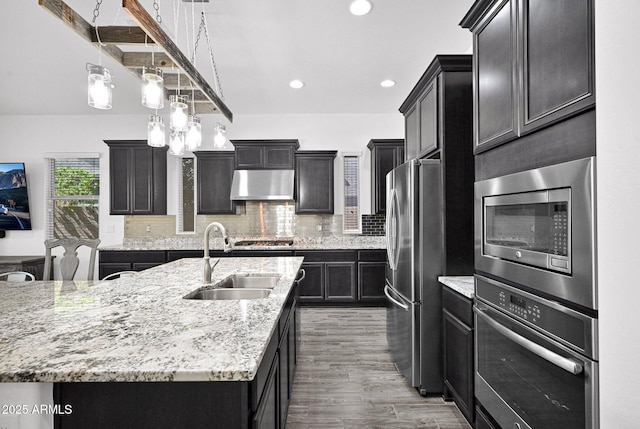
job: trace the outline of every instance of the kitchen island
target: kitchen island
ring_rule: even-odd
[[[54,419],[56,427],[260,427],[272,420],[278,422],[283,414],[286,419],[286,399],[292,383],[297,347],[295,280],[303,259],[298,257],[253,258],[222,258],[213,271],[212,284],[238,273],[252,275],[278,274],[279,279],[268,297],[260,299],[214,301],[183,299],[186,295],[202,287],[202,259],[182,259],[110,282],[34,282],[3,286],[4,298],[0,304],[3,315],[3,328],[0,334],[0,382],[54,382],[54,403],[72,409],[71,413],[57,413]]]

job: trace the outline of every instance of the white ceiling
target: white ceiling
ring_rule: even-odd
[[[471,54],[471,34],[457,25],[474,0],[373,0],[373,12],[363,17],[352,16],[347,8],[352,0],[212,0],[208,3],[183,3],[179,0],[158,0],[164,29],[175,37],[174,10],[179,8],[178,44],[187,57],[191,57],[193,30],[190,16],[188,30],[184,19],[195,9],[197,27],[201,10],[205,11],[226,104],[234,114],[394,113],[436,54]],[[38,0],[3,0],[0,18],[0,44],[4,65],[0,70],[0,115],[146,114],[150,111],[140,105],[139,81],[119,65],[103,54],[102,64],[111,68],[114,75],[114,107],[109,111],[101,111],[87,107],[85,63],[98,63],[98,50],[82,39],[38,4]],[[134,25],[119,0],[103,0],[96,25]],[[206,41],[201,39],[195,65],[213,87],[214,81]],[[96,0],[67,0],[68,4],[90,22]],[[298,91],[289,88],[288,81],[299,78],[307,85]],[[396,80],[397,86],[383,89],[379,83],[385,79]],[[153,14],[153,0],[141,0],[142,4]]]

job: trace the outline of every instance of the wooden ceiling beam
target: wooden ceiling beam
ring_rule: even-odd
[[[162,29],[155,20],[144,8],[137,0],[122,0],[123,7],[138,24],[158,45],[162,47],[167,54],[189,77],[192,81],[231,123],[233,119],[233,114],[213,90],[193,65]]]
[[[141,68],[145,66],[154,65],[161,68],[173,68],[177,67],[171,58],[166,54],[162,52],[157,52],[153,54],[149,52],[123,52],[123,65],[128,68]]]
[[[98,44],[94,42],[95,32],[95,28],[65,3],[60,0],[39,0],[39,5],[43,7],[53,15],[59,19],[83,39],[95,45]],[[102,52],[108,55],[120,63],[123,64],[123,51],[116,46],[112,45],[102,46]]]
[[[139,27],[129,26],[98,26],[93,33],[92,41],[95,43],[100,43],[110,45],[148,45],[155,46],[155,42]]]
[[[193,100],[196,103],[210,103],[210,100],[199,90],[191,90],[183,86],[181,90],[180,89],[180,94],[189,96],[189,101]],[[176,89],[167,89],[167,95],[178,95],[178,90]]]

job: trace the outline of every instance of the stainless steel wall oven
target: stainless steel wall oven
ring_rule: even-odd
[[[559,304],[484,277],[476,275],[475,330],[476,339],[475,366],[476,397],[502,428],[536,429],[594,429],[598,427],[598,373],[597,350],[597,320]]]
[[[475,271],[505,279],[546,295],[591,309],[597,309],[597,297],[595,269],[595,237],[594,158],[586,158],[477,182],[475,186]]]

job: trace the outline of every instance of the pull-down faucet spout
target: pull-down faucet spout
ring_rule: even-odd
[[[224,242],[223,249],[225,253],[231,251],[232,247],[230,242],[227,236],[226,231],[224,226],[218,222],[212,222],[206,227],[204,235],[204,259],[203,281],[206,285],[211,283],[212,268],[210,264],[209,250],[209,246],[210,232],[213,228],[217,228],[221,233]],[[214,266],[217,265],[218,261]]]

